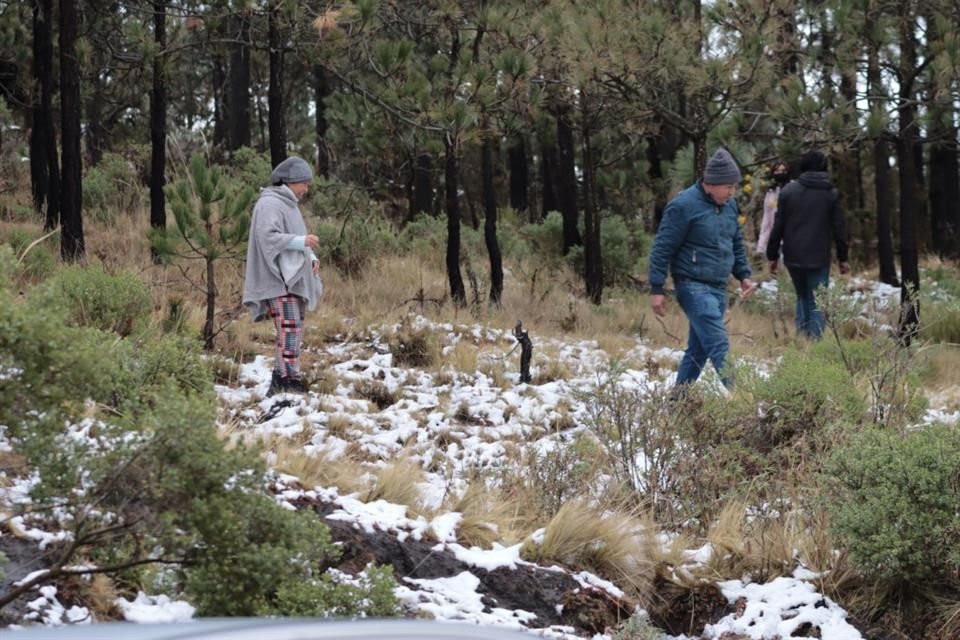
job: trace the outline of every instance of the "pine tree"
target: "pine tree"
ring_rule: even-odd
[[[246,187],[231,192],[217,167],[208,165],[202,156],[196,154],[191,160],[189,176],[167,186],[166,195],[174,216],[175,228],[154,229],[150,231],[151,248],[164,260],[202,260],[206,295],[206,313],[202,336],[206,350],[213,349],[215,337],[223,327],[215,327],[215,313],[217,298],[216,263],[226,260],[236,260],[243,257],[249,230],[249,210],[253,195],[252,189]]]

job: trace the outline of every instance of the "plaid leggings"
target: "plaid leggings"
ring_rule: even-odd
[[[267,301],[275,326],[277,334],[274,370],[283,377],[300,379],[300,355],[303,333],[303,326],[305,311],[305,301],[297,295],[285,295]]]

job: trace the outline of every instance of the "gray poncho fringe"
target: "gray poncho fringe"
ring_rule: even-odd
[[[290,293],[304,298],[308,309],[313,311],[322,293],[322,285],[319,278],[312,273],[312,263],[315,258],[311,250],[306,247],[302,250],[292,250],[287,248],[294,237],[307,235],[307,230],[294,193],[285,185],[263,188],[253,211],[247,252],[243,299],[243,304],[251,310],[254,320],[261,320],[268,316],[266,301]]]

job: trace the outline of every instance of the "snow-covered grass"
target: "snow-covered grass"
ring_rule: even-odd
[[[508,474],[523,470],[525,455],[568,447],[586,428],[587,409],[582,398],[609,368],[611,354],[600,346],[606,340],[537,337],[532,384],[520,383],[514,340],[509,328],[435,321],[416,315],[403,321],[437,339],[439,357],[449,364],[423,367],[398,366],[387,342],[401,324],[374,325],[327,341],[308,342],[305,362],[323,362],[324,388],[307,394],[265,397],[272,369],[271,356],[259,355],[238,367],[235,383],[215,387],[220,403],[219,425],[225,437],[263,442],[268,463],[276,469],[277,500],[292,509],[303,497],[335,504],[331,519],[350,522],[365,530],[389,531],[402,540],[430,540],[471,568],[488,570],[532,563],[521,554],[525,542],[543,543],[548,522],[527,521],[511,530],[491,512],[485,545],[468,544],[463,534],[468,521],[483,523],[483,512],[469,514],[462,511],[467,490],[480,485],[494,487]],[[816,591],[819,576],[798,562],[788,573],[766,582],[753,582],[747,576],[716,582],[735,612],[704,628],[703,638],[722,638],[728,633],[756,639],[787,637],[805,625],[815,626],[825,640],[852,640],[862,637],[836,602]],[[458,575],[429,580],[400,577],[396,594],[408,614],[527,629],[536,615],[526,611],[491,608],[484,604],[476,575],[466,570]],[[670,386],[680,351],[664,347],[660,339],[618,338],[623,384],[641,393],[655,394]],[[190,604],[159,594],[140,594],[132,600],[121,598],[115,602],[124,619],[139,622],[184,620],[194,614]],[[712,559],[723,550],[701,539],[680,555],[671,547],[676,538],[641,529],[639,518],[634,530],[624,526],[623,534],[657,540],[663,557],[683,557],[676,572],[701,580]],[[25,619],[51,625],[91,622],[90,610],[62,603],[55,585],[40,586]],[[35,478],[28,474],[0,478],[0,513],[25,500]],[[854,300],[862,300],[865,315],[900,293],[864,282],[854,285]],[[61,538],[64,532],[35,530],[20,518],[13,518],[6,527],[41,546]],[[584,587],[603,589],[613,598],[623,597],[625,586],[586,571],[573,573]],[[960,413],[933,405],[926,420],[958,421]],[[529,629],[545,637],[576,638],[569,627]],[[766,283],[759,297],[777,295],[775,283]],[[0,452],[10,448],[0,428]],[[84,425],[77,424],[75,437],[84,437]],[[382,402],[370,400],[374,388]]]

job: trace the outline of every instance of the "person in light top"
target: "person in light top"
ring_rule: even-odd
[[[771,188],[766,191],[763,202],[763,213],[756,248],[756,253],[765,256],[769,237],[773,227],[780,190],[790,181],[789,168],[786,162],[778,161],[771,168],[771,177],[773,181]]]
[[[276,328],[276,347],[273,373],[268,395],[280,392],[306,392],[300,369],[300,359],[305,311],[314,309],[322,293],[322,283],[319,276],[319,264],[313,251],[319,244],[318,236],[309,233],[298,205],[308,192],[313,177],[311,167],[301,158],[289,157],[274,168],[271,175],[271,186],[262,189],[255,205],[251,222],[245,271],[243,301],[256,322],[271,317]]]

